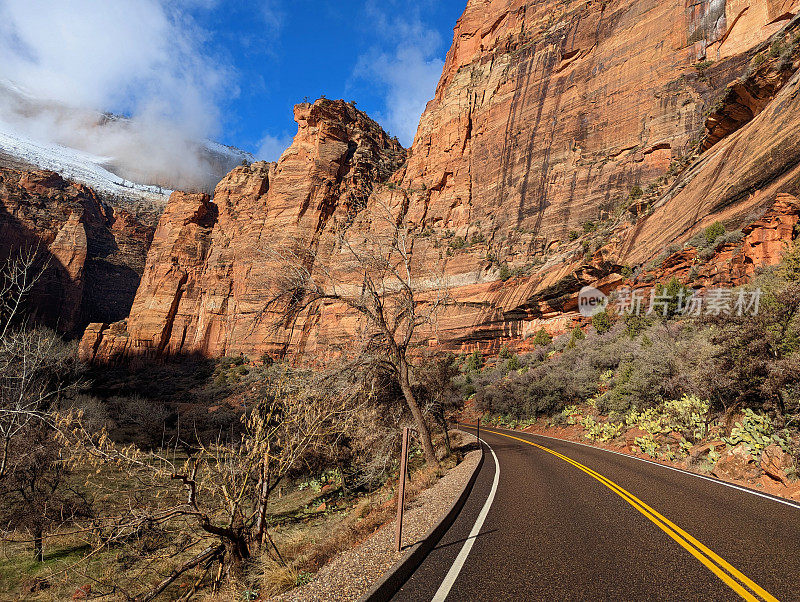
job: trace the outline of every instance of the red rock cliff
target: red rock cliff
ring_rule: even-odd
[[[141,353],[256,354],[286,346],[307,351],[345,341],[355,326],[342,307],[321,306],[276,334],[264,309],[269,293],[264,284],[270,249],[292,237],[316,254],[316,264],[337,266],[330,239],[331,223],[362,224],[353,216],[381,205],[405,214],[418,227],[414,247],[440,250],[456,305],[443,315],[433,339],[452,348],[521,337],[544,324],[556,330],[573,321],[577,289],[589,283],[609,289],[622,282],[623,265],[641,266],[717,219],[733,230],[754,222],[772,206],[775,223],[796,222],[794,203],[774,206],[779,193],[797,198],[800,151],[798,4],[792,0],[640,0],[563,2],[511,0],[470,0],[457,26],[441,80],[423,116],[406,164],[402,150],[373,122],[345,103],[326,101],[297,106],[298,136],[276,165],[256,164],[234,170],[217,188],[213,200],[176,194],[161,221],[128,323],[92,325],[83,340],[84,355],[105,359]],[[749,235],[740,266],[773,263],[780,257]]]
[[[404,149],[363,113],[343,101],[318,100],[315,104],[298,104],[294,111],[299,130],[293,143],[276,164],[260,162],[234,169],[216,188],[213,201],[203,195],[173,194],[156,230],[141,285],[126,324],[90,325],[82,344],[83,354],[107,359],[135,355],[189,354],[220,355],[281,350],[286,345],[292,329],[276,334],[273,317],[265,310],[270,297],[267,282],[270,271],[276,267],[269,252],[287,240],[297,241],[318,257],[318,261],[329,261],[333,223],[350,221],[367,203],[375,184],[386,180],[406,158]]]
[[[92,190],[85,186],[66,181],[54,172],[0,169],[0,260],[25,248],[38,249],[45,272],[30,301],[34,316],[45,323],[69,334],[80,333],[88,322],[116,320],[128,315],[143,267],[153,229],[140,223],[129,213],[103,203]]]

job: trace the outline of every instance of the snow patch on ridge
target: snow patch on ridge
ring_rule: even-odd
[[[165,205],[172,190],[150,185],[136,183],[122,178],[103,167],[113,160],[108,157],[102,157],[50,142],[41,142],[17,133],[7,124],[0,120],[0,151],[32,165],[59,173],[62,177],[88,185],[99,193],[135,200],[148,201],[160,207]]]

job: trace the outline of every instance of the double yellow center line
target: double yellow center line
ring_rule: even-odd
[[[746,576],[717,554],[645,503],[613,481],[582,464],[560,453],[533,442],[500,432],[484,429],[485,431],[522,442],[540,449],[565,461],[597,480],[622,498],[652,522],[696,558],[745,600],[756,602],[761,601],[777,602],[776,598]]]

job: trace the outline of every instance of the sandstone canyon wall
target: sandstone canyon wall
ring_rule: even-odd
[[[334,229],[349,222],[366,207],[374,186],[387,180],[405,160],[405,149],[364,114],[346,102],[320,100],[313,104],[299,104],[294,111],[299,130],[291,147],[273,164],[259,162],[236,168],[216,186],[213,202],[205,195],[173,194],[155,232],[143,279],[127,321],[117,324],[92,324],[82,340],[82,352],[89,357],[99,356],[106,359],[136,355],[189,354],[220,355],[283,350],[291,338],[294,324],[282,332],[274,332],[275,317],[267,309],[270,298],[268,280],[276,265],[271,252],[286,241],[300,243],[320,262],[331,262]]]
[[[316,266],[334,270],[339,260],[332,235],[336,228],[363,229],[375,207],[388,207],[413,224],[415,251],[440,257],[455,303],[441,316],[437,329],[422,334],[429,342],[457,349],[519,338],[544,325],[555,330],[573,323],[576,291],[586,283],[610,289],[628,279],[634,286],[674,272],[696,286],[740,282],[760,264],[778,262],[783,245],[792,240],[800,186],[800,65],[798,3],[793,0],[662,0],[578,1],[470,0],[456,26],[442,77],[407,154],[374,123],[347,103],[322,100],[295,108],[299,134],[277,164],[236,168],[220,183],[213,198],[175,193],[160,222],[130,317],[125,322],[91,324],[81,344],[85,357],[106,360],[140,354],[255,354],[277,350],[320,351],[345,342],[355,329],[354,317],[336,304],[317,306],[276,330],[268,311],[270,254],[282,241],[295,240],[314,253]],[[707,266],[680,245],[699,229],[721,219],[729,229],[744,228],[744,242],[720,250]],[[664,256],[660,274],[644,268],[656,256]]]
[[[141,223],[131,214],[103,203],[89,187],[67,181],[54,172],[0,169],[0,261],[27,249],[35,250],[40,256],[36,270],[43,269],[43,274],[30,299],[33,318],[69,335],[80,334],[88,322],[120,320],[129,313],[144,265],[153,229]]]

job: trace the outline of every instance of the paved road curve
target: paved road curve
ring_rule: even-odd
[[[470,498],[452,527],[394,599],[414,601],[429,600],[800,600],[800,507],[644,461],[574,443],[510,431],[481,428],[487,456]]]

